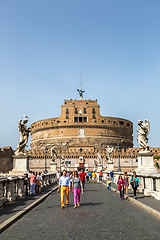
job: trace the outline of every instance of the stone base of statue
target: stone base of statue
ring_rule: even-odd
[[[13,167],[12,171],[9,171],[9,174],[16,175],[23,175],[24,173],[28,173],[29,171],[29,163],[28,154],[23,154],[25,155],[13,155]]]
[[[153,153],[149,151],[142,151],[137,154],[138,160],[138,168],[135,170],[137,174],[141,174],[142,173],[146,174],[151,173],[157,173],[157,169],[154,166]]]
[[[66,170],[66,167],[65,166],[61,166],[61,171]]]
[[[51,162],[50,165],[50,172],[54,173],[57,172],[57,163]]]
[[[109,160],[107,162],[107,171],[111,171],[114,170],[114,162]]]
[[[97,167],[97,169],[98,173],[100,171],[102,171],[102,165],[100,163]]]

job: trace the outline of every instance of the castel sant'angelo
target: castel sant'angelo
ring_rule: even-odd
[[[104,116],[100,116],[100,106],[96,100],[83,100],[83,91],[79,89],[80,99],[78,100],[64,100],[64,103],[61,107],[61,117],[46,119],[35,122],[31,125],[31,150],[29,151],[30,159],[30,169],[36,169],[40,170],[44,169],[44,157],[47,156],[47,168],[49,169],[51,158],[51,149],[55,147],[57,155],[56,158],[57,167],[60,168],[61,159],[69,163],[69,167],[73,170],[79,167],[79,159],[83,159],[84,167],[88,169],[93,169],[93,163],[97,157],[97,153],[103,158],[105,166],[106,154],[106,146],[113,146],[114,150],[112,154],[114,159],[118,156],[116,149],[118,145],[125,153],[127,149],[131,149],[133,146],[133,123],[126,119]],[[48,151],[45,154],[45,149],[47,147]]]

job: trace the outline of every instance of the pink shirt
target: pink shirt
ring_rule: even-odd
[[[36,175],[32,174],[30,176],[30,183],[35,183],[36,181],[35,182],[36,178]]]

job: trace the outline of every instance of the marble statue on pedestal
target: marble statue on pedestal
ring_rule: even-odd
[[[51,162],[54,163],[55,163],[56,157],[57,157],[57,153],[54,146],[53,148],[52,146],[51,151],[51,158],[52,156]]]
[[[103,164],[101,162],[101,156],[99,152],[97,154],[97,161],[98,165],[99,165]]]
[[[107,171],[111,171],[114,170],[114,164],[111,154],[113,151],[113,147],[110,147],[108,144],[106,149],[107,151],[107,160],[108,158],[107,163]]]
[[[113,152],[113,147],[111,147],[108,145],[106,149],[107,151],[107,155],[108,161],[112,161],[111,153]]]
[[[148,139],[147,136],[149,132],[150,128],[150,122],[147,120],[146,119],[144,124],[142,120],[138,120],[138,123],[139,129],[135,130],[138,132],[137,139],[137,140],[140,145],[141,151],[149,151],[149,145],[146,143],[148,143]]]
[[[24,115],[24,119],[22,120],[21,118],[18,123],[18,128],[20,135],[20,140],[17,146],[17,151],[16,149],[15,155],[25,155],[25,152],[24,151],[27,143],[28,141],[30,131],[31,133],[31,129],[29,126],[28,129],[26,125],[25,125],[28,121],[28,117]]]
[[[137,140],[140,145],[141,151],[137,154],[138,160],[138,168],[136,169],[136,173],[138,173],[142,174],[142,173],[146,174],[151,173],[149,174],[155,173],[153,174],[157,173],[157,169],[154,166],[154,161],[153,157],[154,153],[149,150],[148,140],[147,136],[149,132],[150,128],[150,124],[148,120],[147,121],[146,119],[144,124],[142,120],[138,120],[138,123],[139,129],[137,129],[138,134],[137,136]]]
[[[62,155],[61,160],[61,167],[65,167],[65,160],[64,155]]]

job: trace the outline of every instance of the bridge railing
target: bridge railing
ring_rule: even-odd
[[[3,206],[4,203],[8,201],[14,201],[19,197],[24,197],[26,192],[26,186],[24,183],[25,176],[3,176],[1,177],[0,178],[0,207]],[[47,186],[56,182],[56,174],[43,174],[42,177],[42,188]],[[29,189],[29,183],[28,185],[28,191]]]
[[[152,196],[156,198],[154,199],[160,200],[160,173],[150,174],[152,173],[145,174],[141,173],[143,174],[137,174],[137,176],[139,179],[141,184],[139,188],[138,186],[138,191],[144,193],[144,195],[148,196]],[[117,183],[119,175],[120,175],[124,176],[124,172],[114,172],[114,183]],[[134,174],[130,172],[126,174],[128,175],[129,178],[129,182],[133,175]],[[106,178],[107,172],[107,171],[103,173],[104,180]],[[131,188],[131,186],[129,183],[129,188]]]

